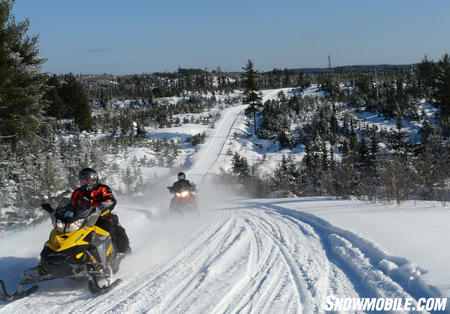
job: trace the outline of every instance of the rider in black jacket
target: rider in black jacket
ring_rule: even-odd
[[[186,180],[184,172],[180,172],[177,176],[179,180],[172,185],[173,186],[168,187],[169,191],[174,194],[173,198],[171,199],[170,206],[170,210],[179,210],[179,207],[181,204],[183,209],[186,206],[193,208],[198,209],[196,197],[197,193],[196,192],[196,186],[188,180]],[[177,195],[184,190],[191,192],[185,195],[184,193]],[[179,203],[182,198],[182,203]]]
[[[177,176],[178,180],[169,188],[172,193],[176,193],[180,191],[181,190],[186,189],[190,191],[194,191],[196,190],[195,186],[196,187],[194,183],[192,183],[188,180],[185,178],[185,174],[183,172],[179,172]]]

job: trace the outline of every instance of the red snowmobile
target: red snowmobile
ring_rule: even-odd
[[[198,209],[197,198],[196,200],[197,193],[194,188],[183,188],[177,191],[175,191],[172,187],[168,186],[169,191],[175,195],[171,200],[170,205],[170,211],[174,213],[182,213],[188,211],[197,211]]]

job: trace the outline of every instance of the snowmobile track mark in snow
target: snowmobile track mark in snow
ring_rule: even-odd
[[[296,258],[292,255],[283,243],[283,241],[280,228],[275,228],[275,225],[267,222],[263,217],[249,215],[260,220],[260,222],[253,221],[249,223],[253,225],[253,229],[258,230],[264,233],[272,242],[279,252],[286,265],[291,279],[296,288],[296,293],[298,300],[299,304],[303,304],[305,312],[309,312],[310,306],[313,302],[311,302],[312,298],[308,285],[305,280],[303,276],[302,271],[298,266],[296,262]],[[277,236],[280,238],[279,240]]]

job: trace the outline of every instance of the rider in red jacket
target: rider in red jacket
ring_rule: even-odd
[[[79,208],[83,209],[89,207],[99,207],[102,209],[102,213],[97,222],[96,225],[110,233],[112,241],[119,252],[125,253],[130,251],[129,240],[124,229],[120,224],[117,215],[111,213],[117,202],[111,190],[108,186],[98,182],[98,174],[93,168],[85,168],[79,172],[80,187],[73,192],[71,199],[71,204],[75,210]]]

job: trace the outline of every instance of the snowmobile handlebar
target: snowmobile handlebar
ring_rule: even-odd
[[[193,183],[188,189],[185,188],[184,190],[189,190],[191,192],[197,192],[196,187],[195,183],[194,185]],[[169,193],[174,193],[178,191],[174,191],[174,190],[171,186],[167,186],[167,189],[171,192]]]
[[[113,204],[113,202],[102,202],[99,206],[91,207],[89,212],[91,213],[93,212],[97,212],[100,214],[105,210],[109,209]],[[43,203],[42,205],[41,203],[41,208],[48,212],[50,214],[55,214],[56,216],[56,209],[55,209],[48,203]]]

